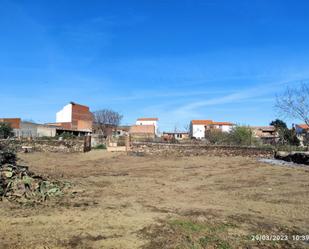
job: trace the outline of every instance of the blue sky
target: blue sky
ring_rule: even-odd
[[[274,106],[275,96],[284,90],[287,85],[294,86],[309,79],[309,1],[244,0],[164,1],[132,1],[128,0],[116,1],[80,1],[74,0],[30,1],[0,0],[0,117],[19,117],[40,122],[55,122],[55,113],[70,101],[88,105],[93,111],[103,108],[111,108],[123,114],[123,124],[131,124],[139,117],[159,117],[161,130],[173,130],[176,126],[180,131],[192,119],[213,119],[219,121],[229,121],[241,124],[266,125],[277,116]],[[298,120],[286,120],[290,123]]]

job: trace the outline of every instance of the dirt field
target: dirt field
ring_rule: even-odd
[[[4,201],[0,203],[0,248],[115,248],[119,249],[144,248],[309,248],[309,243],[293,240],[292,235],[309,235],[309,168],[289,168],[258,163],[255,159],[239,157],[210,157],[204,156],[196,157],[160,158],[109,153],[104,151],[94,151],[84,154],[56,154],[32,153],[19,155],[23,164],[29,165],[31,170],[54,178],[70,181],[73,185],[74,194],[55,199],[34,207],[22,206]],[[278,241],[251,241],[253,235],[274,235],[289,236],[288,240]]]

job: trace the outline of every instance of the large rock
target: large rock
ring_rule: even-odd
[[[309,152],[291,152],[277,151],[279,152],[275,152],[275,157],[276,159],[283,160],[289,162],[293,162],[295,163],[309,165]]]

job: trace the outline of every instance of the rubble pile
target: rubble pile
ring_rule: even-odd
[[[17,165],[16,160],[16,154],[7,146],[0,144],[0,200],[6,199],[11,201],[24,202],[42,202],[50,197],[57,196],[61,196],[63,193],[63,191],[69,184],[56,181],[50,181],[42,176],[34,174],[33,172],[29,171],[28,167],[24,166]]]

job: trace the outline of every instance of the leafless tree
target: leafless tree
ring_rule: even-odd
[[[275,106],[281,116],[288,118],[293,118],[301,120],[306,124],[309,125],[309,85],[305,83],[300,83],[302,84],[298,87],[294,88],[290,87],[288,87],[282,95],[277,97]]]
[[[120,123],[121,120],[123,116],[117,112],[109,109],[104,109],[93,112],[93,114],[94,126],[99,130],[101,131],[104,136],[107,136],[111,134],[113,129],[117,128],[117,127]]]
[[[183,127],[184,131],[189,133],[190,131],[190,124],[185,124]]]

